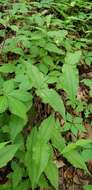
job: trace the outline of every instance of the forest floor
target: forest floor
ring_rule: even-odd
[[[72,125],[72,130],[68,124],[62,133],[64,138],[68,145],[68,142],[74,142],[80,139],[92,139],[92,2],[87,0],[63,1],[46,0],[38,1],[30,1],[4,0],[5,1],[0,0],[0,68],[4,65],[15,65],[19,63],[24,60],[27,61],[31,61],[32,64],[37,65],[37,67],[44,75],[49,77],[47,79],[49,84],[48,85],[49,89],[55,89],[62,98],[64,102],[65,108],[69,115],[67,115],[68,123],[71,116],[74,120],[75,119]],[[54,149],[54,153],[56,160],[56,164],[59,169],[59,190],[83,190],[83,187],[88,184],[92,185],[92,176],[85,173],[85,171],[78,169],[68,162],[66,158],[62,157],[58,151]],[[32,110],[28,114],[29,121],[27,127],[21,132],[30,133],[30,124],[31,122],[31,127],[39,124],[52,113],[52,106],[48,102],[45,104],[41,97],[36,95],[33,89],[33,103]],[[60,73],[63,67],[64,63],[67,59],[72,63],[70,64],[75,64],[77,69],[78,88],[76,96],[78,103],[72,102],[71,97],[73,98],[72,88],[74,88],[73,92],[76,91],[77,85],[75,81],[74,75],[70,73],[70,80],[73,78],[75,82],[71,88],[72,83],[69,84],[69,88],[65,86],[63,87],[58,81],[58,77],[61,81]],[[11,162],[5,167],[0,169],[0,184],[2,185],[6,183],[8,179],[7,176],[11,171]],[[14,72],[6,74],[1,68],[0,81],[0,86],[3,79],[7,80],[16,78],[16,81],[21,81],[22,75],[17,77],[16,77]],[[90,151],[91,152],[87,152],[85,157],[87,167],[92,175],[92,147]],[[62,129],[63,129],[65,123],[59,112],[55,112],[55,117],[58,118]],[[5,127],[5,131],[1,129],[0,132],[1,133],[0,137],[5,134],[4,138],[7,139],[7,130]],[[46,32],[48,32],[48,38],[50,41],[48,44],[46,37]],[[19,74],[20,70],[16,69],[16,73]],[[68,84],[69,76],[65,83]],[[21,84],[21,86],[24,85],[24,89],[26,84]],[[76,125],[75,120],[79,123],[77,123],[78,127]],[[30,46],[30,37],[32,41]],[[69,94],[66,94],[69,89]],[[84,190],[90,190],[89,188]],[[2,186],[0,189],[3,190]],[[30,31],[32,35],[30,36]],[[1,88],[0,93],[2,93]]]

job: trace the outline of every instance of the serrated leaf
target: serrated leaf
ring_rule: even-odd
[[[54,43],[47,43],[44,48],[48,51],[54,53],[61,55],[64,54],[64,51],[56,46]]]
[[[79,62],[81,58],[81,54],[82,56],[81,51],[77,51],[73,53],[68,52],[65,58],[65,63],[67,63],[67,65],[71,64],[76,65],[78,62],[79,64]]]
[[[30,79],[31,79],[31,83],[33,84],[33,87],[38,88],[42,88],[44,85],[44,76],[39,70],[36,66],[28,64],[26,65],[27,69],[27,73]]]
[[[81,139],[79,140],[76,141],[78,142],[68,144],[63,150],[62,152],[63,154],[68,153],[80,146],[80,147],[84,147],[89,144],[92,143],[92,140],[87,139],[89,140]]]
[[[15,190],[27,190],[30,186],[29,180],[28,179],[26,180],[21,180],[21,183],[19,183]],[[10,190],[10,189],[9,188],[9,190]]]
[[[92,143],[92,140],[90,139],[80,139],[76,142],[76,146],[79,146],[84,147],[89,144]]]
[[[65,146],[65,141],[63,137],[61,135],[60,130],[58,130],[58,129],[54,127],[52,134],[51,141],[53,146],[61,153],[62,153],[62,151],[66,145]]]
[[[58,190],[58,184],[59,178],[58,173],[58,169],[54,163],[50,161],[49,161],[46,168],[45,169],[45,173],[51,184],[56,190]]]
[[[21,101],[25,102],[32,101],[32,97],[31,93],[28,92],[21,89],[17,89],[19,90],[13,90],[9,95],[15,98],[16,98]]]
[[[10,110],[12,114],[16,115],[25,120],[27,119],[27,114],[26,116],[27,109],[24,103],[18,100],[17,99],[10,96],[7,97],[8,99],[9,110]]]
[[[87,162],[90,160],[92,160],[92,149],[86,149],[82,151],[81,156],[82,156],[84,161]]]
[[[19,147],[20,146],[16,144],[14,145],[7,145],[7,146],[2,148],[1,150],[0,148],[0,168],[4,167],[14,156]]]
[[[50,153],[49,148],[47,144],[43,144],[43,145],[39,143],[35,143],[37,144],[32,148],[31,152],[28,151],[26,155],[26,164],[28,171],[32,186],[32,188],[33,190],[36,186],[38,182],[40,177],[47,165],[49,159]]]
[[[13,189],[15,190],[18,184],[21,182],[23,174],[23,169],[17,165],[16,166],[16,167],[12,173],[12,179]]]
[[[38,136],[38,132],[36,127],[34,128],[33,128],[29,136],[28,135],[26,146],[27,146],[27,150],[31,152],[36,143],[35,138],[36,140]]]
[[[50,156],[50,149],[48,145],[47,144],[43,142],[41,142],[41,137],[43,137],[38,135],[38,133],[37,128],[33,128],[33,129],[27,140],[27,150],[25,162],[27,167],[28,171],[32,186],[33,190],[35,188],[39,180],[41,175],[43,172],[48,162],[48,160]],[[37,137],[39,136],[39,138]],[[46,142],[46,140],[44,141]]]
[[[76,143],[70,143],[63,149],[62,154],[70,153],[72,151],[77,148],[77,147]]]
[[[55,123],[54,117],[52,114],[51,116],[44,120],[41,124],[39,128],[38,137],[39,138],[41,143],[44,144],[42,143],[47,143],[50,139],[52,134]]]
[[[71,150],[70,152],[64,153],[63,152],[63,156],[76,168],[78,168],[82,169],[88,173],[89,173],[89,172],[83,158],[82,157],[77,150]]]
[[[57,92],[53,89],[43,88],[45,89],[41,89],[36,91],[37,95],[41,97],[44,103],[48,103],[55,111],[60,113],[65,120],[65,109],[64,104],[61,98]]]
[[[68,96],[68,97],[71,101],[71,102],[75,103],[76,101],[77,92],[79,85],[79,81],[78,72],[75,66],[70,64],[64,64],[62,71],[63,73],[61,79],[61,87],[67,92]]]
[[[39,180],[38,185],[40,188],[45,189],[43,188],[48,189],[49,187],[49,185],[47,180],[45,176],[43,175],[45,174],[42,174]]]
[[[8,101],[6,96],[0,96],[0,113],[1,113],[5,112],[8,106]]]
[[[68,34],[67,30],[53,30],[55,31],[50,31],[48,32],[48,36],[51,37],[55,38],[56,37],[62,39]]]
[[[13,114],[10,118],[9,123],[9,131],[11,140],[14,140],[19,133],[21,132],[24,127],[26,123],[24,120],[14,115]]]

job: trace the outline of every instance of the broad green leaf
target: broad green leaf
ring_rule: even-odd
[[[77,92],[79,85],[79,81],[78,72],[74,65],[68,64],[64,64],[62,71],[63,73],[61,79],[61,87],[67,92],[68,96],[68,97],[71,101],[73,103],[77,102],[76,101]]]
[[[37,143],[35,143],[37,144],[33,147],[31,152],[27,151],[26,156],[26,164],[28,171],[29,176],[31,181],[32,187],[32,189],[34,189],[38,183],[39,179],[41,175],[45,169],[47,165],[50,155],[50,151],[48,146],[47,144],[43,144],[43,145],[39,142]]]
[[[34,128],[33,128],[29,136],[28,135],[26,146],[27,146],[27,150],[31,152],[36,143],[36,142],[35,138],[36,140],[38,136],[38,132],[36,127]]]
[[[88,87],[92,88],[92,80],[88,79],[83,79],[85,80],[81,80],[83,81],[85,85],[90,86]]]
[[[62,152],[63,154],[68,153],[80,146],[81,147],[87,147],[85,146],[91,143],[92,143],[92,140],[87,139],[89,140],[81,139],[79,141],[78,139],[76,143],[71,143],[66,146],[63,150]]]
[[[49,187],[48,181],[47,180],[45,176],[43,175],[45,174],[42,174],[39,180],[38,185],[40,188],[44,189],[48,189]]]
[[[15,190],[25,190],[29,189],[30,185],[28,178],[27,180],[21,180],[21,184],[20,182],[17,187],[16,186]],[[9,188],[9,190],[10,190],[10,189]]]
[[[65,63],[67,63],[67,65],[71,64],[76,65],[78,62],[79,64],[79,62],[81,58],[81,51],[77,51],[73,53],[68,52],[65,58]]]
[[[65,109],[64,104],[61,98],[57,92],[53,89],[43,88],[45,89],[41,89],[36,91],[37,95],[41,97],[44,103],[48,103],[55,111],[60,113],[65,120]]]
[[[18,184],[21,182],[23,174],[23,169],[17,165],[16,166],[16,167],[12,173],[12,179],[13,189],[15,190]]]
[[[53,43],[48,42],[45,46],[44,48],[48,51],[53,53],[60,54],[60,55],[64,54],[64,51],[63,50],[59,48]]]
[[[62,154],[64,154],[69,153],[73,150],[77,148],[77,147],[76,143],[70,143],[63,149]]]
[[[63,152],[63,156],[76,168],[78,168],[82,169],[88,173],[89,173],[89,172],[83,158],[77,150],[71,150],[70,152],[64,153]]]
[[[27,69],[27,73],[30,79],[31,79],[31,83],[33,84],[33,87],[37,88],[41,88],[45,85],[44,82],[44,76],[39,70],[36,66],[29,64],[26,65]]]
[[[84,190],[92,190],[92,185],[84,185]]]
[[[3,142],[1,143],[0,144],[0,149],[1,149],[8,143],[10,142]]]
[[[47,33],[49,37],[54,38],[56,37],[57,38],[61,40],[61,39],[66,38],[64,37],[68,34],[67,30],[52,30],[54,31],[50,31]]]
[[[8,145],[4,147],[1,149],[0,150],[0,168],[4,167],[14,156],[19,147],[19,145],[15,144],[13,145]]]
[[[12,79],[10,80],[8,80],[4,82],[3,87],[4,95],[5,93],[7,97],[7,94],[11,92],[12,90],[13,92],[14,86],[14,80]]]
[[[65,141],[63,137],[61,135],[60,130],[58,130],[58,129],[54,127],[52,134],[51,141],[53,146],[61,153],[62,153],[62,151],[66,145],[65,146]]]
[[[58,173],[58,169],[54,163],[50,161],[49,161],[46,168],[45,169],[45,173],[51,184],[56,190],[58,190],[58,186],[59,178]]]
[[[18,100],[17,99],[10,96],[7,97],[8,99],[9,110],[10,110],[12,114],[16,115],[25,120],[27,119],[27,114],[26,116],[27,109],[24,103]]]
[[[82,151],[81,156],[82,156],[84,161],[87,162],[90,160],[92,160],[92,149],[86,149]]]
[[[0,72],[3,73],[13,73],[15,69],[15,66],[11,64],[7,63],[9,64],[5,64],[1,66],[0,67]]]
[[[10,27],[13,31],[18,32],[18,27],[15,25],[11,25]]]
[[[21,101],[25,102],[32,101],[32,97],[31,93],[28,92],[20,89],[16,90],[13,90],[9,95]]]
[[[8,106],[8,101],[6,96],[0,96],[0,113],[1,113],[5,112]]]
[[[43,143],[47,143],[50,139],[52,134],[55,123],[54,116],[52,115],[46,119],[42,122],[40,127],[39,128],[38,137],[40,140],[42,144],[43,147]]]
[[[24,127],[26,123],[24,120],[14,115],[11,115],[9,122],[9,131],[11,140],[14,140],[19,133],[21,132]]]
[[[41,138],[38,138],[38,135],[37,128],[33,128],[33,129],[27,140],[27,151],[25,161],[25,163],[27,167],[28,171],[32,186],[33,190],[35,188],[40,178],[40,177],[44,170],[48,162],[48,161],[50,154],[50,150],[49,146],[45,143],[44,144],[44,141],[42,145]]]
[[[81,139],[76,142],[76,146],[87,147],[85,146],[91,143],[92,145],[92,140],[90,139]]]

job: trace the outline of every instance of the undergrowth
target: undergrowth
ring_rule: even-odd
[[[88,166],[88,161],[92,159],[92,131],[91,127],[92,123],[92,30],[91,26],[92,20],[92,5],[91,1],[83,0],[67,1],[59,0],[43,0],[39,1],[21,0],[0,0],[0,165],[1,171],[8,167],[8,171],[4,177],[6,179],[0,186],[0,190],[26,190],[39,188],[42,189],[62,189],[59,186],[59,173],[60,169],[59,164],[59,160],[63,160],[66,164],[83,171],[87,175],[92,176]],[[84,190],[92,190],[92,185],[85,185]]]

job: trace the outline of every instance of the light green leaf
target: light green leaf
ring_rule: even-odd
[[[35,138],[36,140],[38,136],[38,132],[36,127],[34,128],[33,128],[29,136],[28,135],[26,146],[27,146],[27,150],[31,152],[36,143]]]
[[[79,85],[79,81],[78,72],[74,65],[68,64],[64,64],[62,71],[63,73],[61,79],[61,87],[67,92],[68,96],[71,101],[71,102],[75,103],[76,101],[77,92]]]
[[[62,151],[66,145],[65,146],[65,141],[63,137],[61,135],[60,130],[54,127],[52,134],[51,141],[53,146],[61,153],[62,153]]]
[[[82,151],[81,156],[82,156],[84,161],[87,162],[90,160],[92,160],[92,149],[86,149]]]
[[[63,149],[62,154],[64,154],[69,153],[73,150],[77,148],[77,147],[76,143],[70,143]]]
[[[65,120],[65,108],[62,100],[58,93],[53,89],[43,88],[45,89],[41,89],[36,91],[37,95],[41,97],[44,103],[48,103],[55,111],[60,113]]]
[[[58,183],[59,179],[58,174],[58,169],[54,163],[50,161],[49,161],[46,168],[45,169],[45,173],[51,184],[56,190],[58,190]]]
[[[16,144],[14,145],[7,145],[7,146],[0,149],[0,168],[4,167],[14,156],[19,147],[20,146]]]
[[[17,165],[16,164],[16,168],[15,168],[13,173],[12,171],[12,179],[13,189],[15,190],[18,184],[21,182],[23,174],[23,169]]]
[[[9,122],[9,131],[11,139],[12,140],[14,140],[16,137],[22,130],[26,123],[24,120],[14,115],[11,115]]]
[[[32,97],[31,93],[28,92],[20,89],[16,90],[13,90],[9,95],[19,100],[24,102],[31,101],[32,101]]]
[[[54,31],[49,31],[48,34],[49,37],[54,38],[56,38],[54,37],[62,39],[68,34],[67,30],[52,30]]]
[[[59,48],[53,43],[48,42],[45,46],[44,48],[48,51],[53,53],[60,54],[60,55],[64,54],[64,51],[63,50]]]
[[[52,115],[46,119],[42,122],[40,128],[39,126],[38,138],[39,138],[41,143],[44,144],[42,143],[47,143],[50,139],[52,134],[55,123],[54,116]]]
[[[25,163],[27,167],[28,171],[32,186],[33,190],[35,188],[40,178],[40,177],[44,170],[48,162],[48,161],[50,154],[50,149],[48,145],[43,142],[43,143],[42,145],[41,138],[38,138],[38,135],[37,128],[33,128],[33,129],[27,140],[27,151],[25,161]]]
[[[92,190],[92,185],[84,185],[84,190]]]
[[[47,180],[45,176],[43,175],[45,174],[42,174],[39,180],[38,185],[40,188],[44,189],[48,189],[49,187],[48,181]]]
[[[27,151],[26,158],[26,164],[28,171],[32,186],[32,188],[33,190],[36,186],[38,182],[41,175],[45,169],[47,165],[49,159],[50,153],[50,152],[49,148],[47,144],[43,144],[43,145],[38,142],[39,143],[35,143],[37,144],[33,147],[31,152]]]
[[[89,173],[89,172],[83,158],[82,157],[77,150],[71,150],[70,152],[64,153],[63,152],[63,156],[76,168],[78,168],[82,169],[88,173]]]
[[[67,65],[71,64],[76,65],[78,62],[79,64],[79,62],[81,58],[81,54],[82,56],[81,51],[77,51],[73,53],[68,52],[65,58],[65,63],[67,63]]]
[[[45,85],[46,87],[46,84],[44,84],[45,79],[44,81],[44,76],[39,70],[36,66],[29,64],[26,65],[27,69],[27,73],[30,79],[31,79],[31,83],[33,84],[33,87],[37,88],[41,88]]]
[[[15,190],[25,190],[29,189],[30,185],[28,178],[27,180],[21,180],[21,183],[19,183]],[[10,190],[10,189],[9,188],[9,190]]]
[[[83,79],[82,82],[83,80],[84,84],[92,88],[92,80],[88,79]]]
[[[1,143],[0,144],[0,149],[1,149],[8,143],[10,142],[3,142]]]
[[[0,72],[3,73],[10,73],[14,72],[15,68],[15,66],[11,64],[7,63],[9,64],[5,64],[1,66],[0,67]]]
[[[89,140],[81,139],[80,140],[76,140],[78,141],[74,143],[69,143],[63,150],[62,152],[63,154],[68,153],[80,146],[80,147],[84,147],[89,144],[92,143],[92,140],[87,139]]]
[[[10,109],[11,113],[16,115],[20,117],[25,120],[27,119],[27,114],[26,116],[27,109],[24,103],[18,100],[17,99],[10,96],[7,97],[8,99],[9,111]]]
[[[8,106],[8,101],[6,96],[0,96],[0,113],[1,113],[5,112]]]
[[[12,79],[10,80],[8,80],[4,82],[3,87],[4,95],[5,93],[7,97],[7,94],[11,92],[14,88],[14,80]]]
[[[76,142],[76,146],[79,146],[84,147],[89,144],[92,143],[92,140],[90,139],[81,139]]]

